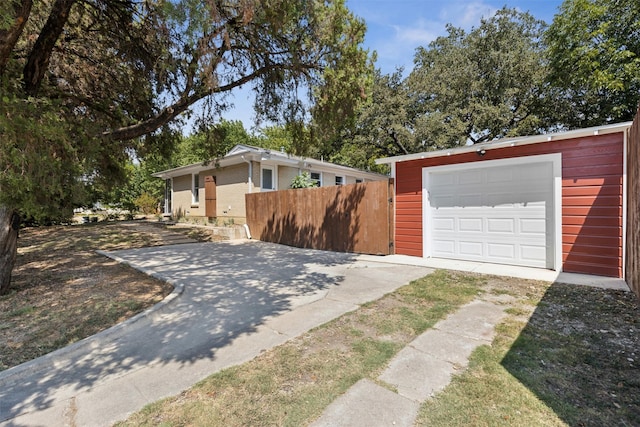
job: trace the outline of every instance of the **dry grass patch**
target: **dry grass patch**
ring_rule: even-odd
[[[451,385],[435,398],[423,405],[417,425],[442,426],[519,426],[523,425],[550,426],[568,425],[575,426],[640,426],[640,380],[637,374],[640,355],[640,311],[637,298],[630,292],[597,289],[580,286],[553,284],[535,299],[535,293],[522,295],[518,304],[508,310],[509,318],[497,327],[497,336],[491,346],[480,347],[472,356],[469,368],[465,373],[455,378]]]
[[[20,231],[17,261],[8,295],[0,297],[0,371],[30,360],[108,328],[130,317],[161,300],[172,291],[171,286],[95,253],[96,250],[110,250],[134,248],[164,244],[171,233],[161,226],[143,223],[115,223],[29,228]]]

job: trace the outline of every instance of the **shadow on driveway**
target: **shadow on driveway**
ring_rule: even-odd
[[[629,292],[555,283],[548,289],[529,321],[502,362],[503,366],[568,424],[573,426],[640,425],[640,309],[635,295]]]
[[[95,340],[90,338],[78,346],[78,351],[66,352],[64,356],[38,359],[26,370],[23,365],[8,370],[0,374],[0,421],[10,419],[22,413],[47,408],[57,400],[70,398],[80,391],[89,389],[107,380],[153,365],[178,364],[184,366],[202,359],[215,359],[217,351],[241,335],[253,331],[267,319],[290,310],[296,306],[321,297],[330,288],[344,280],[341,272],[353,262],[354,255],[350,254],[305,250],[259,242],[245,242],[240,244],[228,243],[201,243],[118,251],[112,254],[131,264],[175,285],[186,284],[184,293],[171,304],[171,308],[130,326],[124,334],[115,334],[107,339]]]

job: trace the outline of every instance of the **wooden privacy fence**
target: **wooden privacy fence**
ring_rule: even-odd
[[[247,223],[253,236],[263,241],[278,243],[297,247],[346,252],[374,254],[393,254],[393,180],[387,180],[348,185],[305,189],[294,189],[271,192],[246,194]]]
[[[640,108],[630,129],[627,145],[627,213],[625,278],[630,289],[640,298]]]

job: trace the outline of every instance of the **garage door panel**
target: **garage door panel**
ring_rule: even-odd
[[[430,213],[427,217],[432,224],[427,228],[431,256],[477,261],[493,262],[547,268],[553,261],[547,252],[553,241],[546,236],[551,229],[553,183],[552,162],[540,163],[487,167],[468,170],[430,173],[428,181]]]
[[[455,243],[450,240],[445,240],[433,239],[433,246],[434,252],[438,253],[440,257],[447,257],[455,255],[456,251]]]
[[[469,184],[472,185],[476,185],[482,181],[482,169],[474,169],[472,170],[466,171],[462,173],[457,175],[458,177],[458,184],[461,185]]]
[[[459,195],[455,200],[456,202],[454,206],[463,207],[473,207],[477,206],[482,205],[483,200],[482,195],[475,192],[471,192],[473,193]]]
[[[487,182],[491,184],[494,183],[499,185],[505,182],[508,182],[514,180],[514,172],[512,169],[502,168],[492,169],[486,171],[487,177]]]
[[[483,222],[482,218],[459,218],[458,223],[458,232],[483,232]]]
[[[520,254],[522,259],[530,261],[537,266],[541,267],[545,267],[545,265],[539,263],[539,260],[543,258],[546,254],[546,247],[543,245],[534,246],[528,245],[521,245],[520,248],[521,253]]]
[[[456,206],[456,198],[452,196],[448,195],[440,195],[436,196],[432,196],[430,199],[431,206],[436,209],[440,208]]]
[[[487,232],[492,233],[513,233],[516,231],[515,222],[514,218],[487,218]]]
[[[433,222],[433,228],[436,233],[441,231],[448,232],[455,232],[455,218],[444,218],[435,218]]]
[[[440,174],[432,176],[430,187],[432,188],[436,188],[440,186],[450,186],[456,184],[456,176],[452,174]]]
[[[546,229],[546,220],[543,218],[535,219],[529,218],[525,218],[519,220],[520,228],[520,232],[524,234],[532,234],[539,235],[545,233]]]
[[[516,249],[515,245],[511,244],[487,243],[487,255],[492,259],[510,260],[515,257]]]
[[[483,253],[483,243],[476,241],[459,241],[459,253],[464,256],[469,257],[481,257]]]

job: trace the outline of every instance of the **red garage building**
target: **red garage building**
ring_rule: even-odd
[[[446,150],[420,153],[381,159],[377,163],[390,164],[396,187],[395,220],[395,253],[410,256],[444,258],[544,268],[559,271],[617,277],[623,277],[625,211],[626,149],[631,122],[553,134],[505,139]]]

